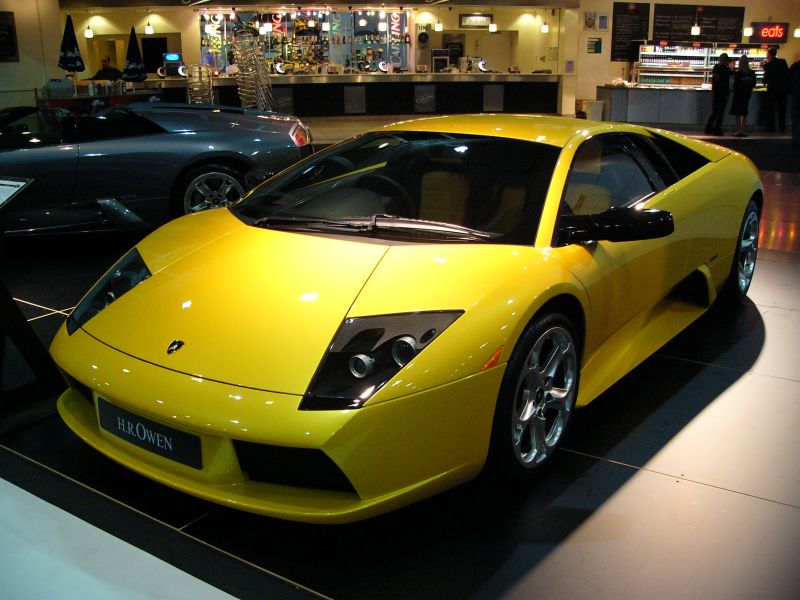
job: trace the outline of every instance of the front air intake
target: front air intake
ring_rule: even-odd
[[[284,447],[234,440],[234,445],[241,469],[253,481],[298,487],[344,492],[356,494],[355,489],[338,466],[322,450]]]

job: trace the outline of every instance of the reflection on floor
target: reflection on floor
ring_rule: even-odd
[[[397,512],[351,526],[323,527],[282,522],[231,510],[175,492],[123,469],[87,447],[54,417],[0,437],[0,475],[142,549],[238,597],[289,597],[321,594],[338,598],[757,598],[800,598],[800,464],[796,445],[800,435],[800,381],[796,344],[800,333],[800,257],[796,234],[800,212],[800,175],[765,172],[766,195],[758,266],[748,302],[734,309],[712,311],[579,414],[552,466],[533,486],[497,490],[477,481]],[[3,276],[38,335],[47,341],[82,293],[135,239],[134,238],[16,242],[7,248]],[[64,565],[112,591],[107,595],[146,593],[137,579],[120,576],[129,566],[126,555],[97,541],[85,549],[71,546]],[[30,555],[40,568],[0,571],[0,580],[12,582],[21,597],[48,597],[48,584],[30,573],[45,572],[53,545],[63,544],[67,518],[52,516],[53,528],[41,532],[42,549]],[[42,522],[40,503],[19,500],[19,492],[0,482],[0,557],[10,551],[1,544],[24,523]],[[107,550],[120,559],[104,561]],[[67,479],[39,466],[68,475]],[[24,381],[22,368],[14,376]]]

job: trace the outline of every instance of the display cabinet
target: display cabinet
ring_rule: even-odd
[[[761,64],[766,57],[767,46],[740,44],[728,46],[691,43],[679,44],[649,42],[639,46],[639,59],[634,65],[632,72],[633,82],[640,86],[661,87],[678,87],[693,88],[710,87],[712,70],[722,52],[737,60],[745,53],[751,60],[751,68],[756,72],[757,86],[761,84],[763,76]]]

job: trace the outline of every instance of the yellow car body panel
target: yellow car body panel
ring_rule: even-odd
[[[353,300],[387,249],[382,244],[359,244],[358,240],[306,235],[247,227],[226,210],[210,212],[195,228],[209,227],[211,239],[222,229],[227,234],[185,254],[115,302],[115,311],[102,311],[85,325],[85,330],[99,340],[143,360],[198,377],[286,393],[302,394]],[[145,260],[154,255],[156,264],[163,262],[146,241],[139,250]],[[175,339],[185,341],[183,350],[168,356],[165,349]],[[183,228],[186,217],[173,224],[167,225],[162,237],[173,227]],[[231,220],[237,224],[232,232],[227,227]],[[137,324],[132,327],[120,327],[120,323]]]
[[[484,463],[497,387],[504,371],[500,366],[422,393],[412,393],[402,400],[348,411],[297,411],[301,397],[257,390],[185,376],[134,358],[101,344],[81,330],[68,337],[62,328],[50,349],[60,366],[78,380],[88,382],[92,399],[72,387],[59,398],[58,410],[68,425],[84,440],[113,459],[138,472],[183,491],[239,508],[287,519],[317,522],[349,522],[402,506],[476,476]],[[321,449],[348,475],[356,494],[252,482],[241,469],[233,449],[232,440],[257,441],[263,444]],[[95,398],[99,397],[163,425],[201,437],[203,469],[196,469],[162,457],[119,438],[99,426]],[[376,459],[383,467],[374,469]]]
[[[69,426],[91,445],[129,468],[188,493],[242,509],[286,519],[315,522],[349,522],[398,508],[474,477],[486,462],[498,392],[512,351],[532,320],[553,304],[568,312],[581,332],[579,406],[586,405],[706,311],[729,274],[746,202],[764,196],[757,172],[748,159],[729,150],[666,132],[657,133],[691,148],[711,162],[642,202],[642,206],[671,212],[676,231],[662,238],[625,242],[596,241],[559,246],[556,235],[565,182],[579,145],[594,136],[615,131],[655,135],[642,127],[553,117],[506,115],[469,115],[427,118],[390,125],[381,131],[434,131],[517,138],[561,147],[532,245],[390,241],[382,238],[266,229],[247,225],[225,209],[188,216],[168,224],[138,244],[136,248],[153,275],[70,334],[62,326],[50,351],[72,385],[59,400],[59,411]],[[454,310],[460,316],[356,410],[300,410],[304,395],[345,319]],[[317,451],[333,462],[352,486],[351,492],[260,482],[243,468],[236,449],[240,442]],[[98,425],[98,397],[148,420],[200,437],[203,468],[189,467],[127,442]],[[690,277],[700,280],[707,302],[688,301],[675,292]],[[166,354],[172,340],[186,342],[180,352]]]

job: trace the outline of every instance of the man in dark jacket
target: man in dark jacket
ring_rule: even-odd
[[[774,133],[776,117],[779,131],[784,134],[786,127],[786,114],[787,94],[786,83],[788,72],[788,66],[785,60],[777,57],[777,47],[770,47],[767,52],[767,58],[763,65],[763,82],[766,87],[766,92],[764,96],[764,108],[765,130]]]
[[[118,69],[112,66],[111,65],[111,60],[109,56],[103,56],[101,59],[101,69],[96,72],[90,79],[95,80],[111,80],[115,81],[120,79],[122,76],[122,72]]]
[[[719,57],[717,63],[712,70],[712,113],[707,122],[705,129],[705,134],[723,135],[722,128],[722,121],[724,116],[729,94],[731,71],[728,64],[728,54],[723,52]]]
[[[788,71],[787,86],[788,92],[791,96],[792,141],[795,146],[800,147],[800,51],[798,51],[795,57],[795,61]]]

